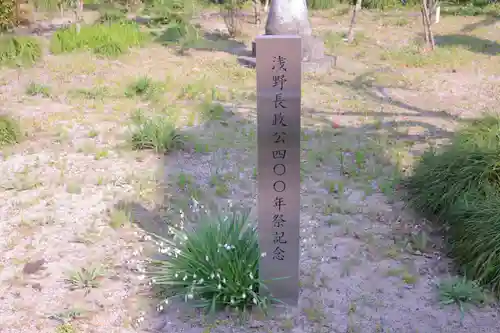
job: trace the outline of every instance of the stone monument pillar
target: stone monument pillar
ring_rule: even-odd
[[[306,0],[272,0],[265,28],[265,35],[297,35],[302,37],[302,51],[303,69],[307,71],[326,70],[335,64],[335,59],[324,55],[324,45],[323,41],[313,36],[311,27],[308,16],[308,12]],[[256,45],[254,41],[252,44],[252,58],[256,58]],[[243,62],[252,65],[246,61]]]

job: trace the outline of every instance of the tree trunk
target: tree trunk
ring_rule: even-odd
[[[252,0],[253,9],[254,15],[254,24],[258,26],[260,26],[261,22],[261,0]]]
[[[76,3],[75,17],[76,23],[76,27],[77,33],[79,33],[81,29],[81,22],[83,18],[83,0],[77,0]]]
[[[15,14],[14,21],[14,25],[17,26],[19,25],[21,19],[20,16],[20,1],[22,0],[16,0],[14,1],[15,9],[14,16]]]
[[[435,46],[434,36],[433,35],[431,27],[431,20],[429,10],[427,4],[427,0],[422,0],[421,5],[421,10],[423,19],[424,29],[425,39],[427,46],[431,49],[429,50],[434,50]]]
[[[347,39],[348,43],[352,43],[354,40],[354,29],[356,22],[356,17],[357,13],[361,10],[362,4],[362,0],[356,0],[356,3],[354,8],[353,9],[351,20],[348,33],[347,35]]]

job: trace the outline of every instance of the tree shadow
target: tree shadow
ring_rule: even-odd
[[[500,45],[498,42],[485,39],[474,36],[454,34],[450,35],[435,35],[435,41],[438,46],[460,46],[464,47],[469,50],[476,53],[480,53],[492,56],[496,56],[500,55]]]
[[[460,31],[466,33],[471,32],[478,28],[487,26],[494,25],[498,22],[500,22],[500,17],[490,16],[488,16],[482,20],[475,23],[468,24],[463,27]]]
[[[328,110],[323,110],[308,108],[303,108],[303,117],[308,117],[314,119],[331,128],[332,124],[331,118],[332,114],[339,116],[366,117],[371,117],[380,120],[373,124],[364,124],[359,127],[352,127],[351,130],[361,135],[370,136],[378,134],[380,128],[384,128],[387,132],[388,138],[398,140],[405,140],[414,141],[418,143],[425,143],[431,138],[436,140],[449,139],[453,134],[453,132],[435,125],[439,121],[466,123],[472,121],[472,119],[468,119],[452,114],[446,110],[430,110],[419,107],[398,99],[391,95],[389,89],[394,88],[403,89],[400,85],[395,86],[374,84],[370,79],[377,71],[369,71],[355,77],[353,80],[338,80],[331,83],[321,83],[327,86],[329,85],[333,88],[335,84],[340,85],[349,89],[355,94],[369,99],[379,105],[399,108],[402,111],[386,111],[383,107],[376,111],[369,111],[365,110],[361,111],[341,111],[333,113]],[[424,133],[418,134],[411,134],[398,131],[398,127],[418,127],[424,129]],[[392,117],[397,117],[405,119],[403,120],[383,120]]]
[[[203,31],[199,25],[192,28],[188,28],[187,34],[174,27],[167,28],[160,33],[154,40],[167,47],[180,47],[179,55],[186,55],[188,50],[195,50],[217,52],[223,52],[237,56],[247,56],[251,54],[251,50],[248,50],[246,44],[232,38],[226,33],[219,31]]]

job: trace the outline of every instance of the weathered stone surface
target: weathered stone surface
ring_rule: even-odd
[[[324,57],[324,45],[322,41],[312,35],[312,29],[309,21],[308,14],[307,5],[305,0],[276,0],[271,3],[271,7],[269,11],[265,31],[265,35],[281,35],[285,34],[298,35],[302,37],[302,57],[304,62],[320,60]]]
[[[323,58],[311,61],[306,61],[302,63],[302,72],[313,72],[318,73],[325,72],[336,66],[337,57],[324,56]],[[247,67],[252,68],[256,68],[256,57],[244,56],[239,56],[238,59],[239,63]]]

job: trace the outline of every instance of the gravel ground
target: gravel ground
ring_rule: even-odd
[[[267,320],[257,314],[241,326],[231,314],[221,314],[215,322],[181,304],[173,304],[158,314],[147,284],[141,279],[143,262],[152,244],[144,239],[144,229],[159,230],[162,220],[176,219],[169,209],[184,205],[189,195],[175,186],[180,173],[191,175],[205,197],[211,198],[218,204],[226,204],[228,198],[255,207],[255,108],[252,94],[255,87],[255,73],[237,66],[234,56],[220,52],[194,51],[185,57],[155,45],[115,60],[98,59],[90,55],[50,56],[42,64],[31,69],[3,70],[0,74],[0,111],[19,117],[28,137],[23,143],[2,150],[0,162],[0,238],[0,332],[165,332],[174,333],[285,332],[302,333],[333,332],[420,332],[500,332],[497,306],[470,309],[462,319],[457,306],[440,306],[435,285],[452,273],[448,259],[441,253],[439,237],[392,195],[395,166],[405,169],[428,143],[442,140],[460,123],[462,118],[499,105],[499,74],[484,74],[495,59],[478,56],[476,67],[453,73],[446,69],[406,68],[381,72],[372,58],[361,59],[371,70],[361,73],[340,67],[320,76],[304,77],[301,239],[301,294],[299,306],[279,311]],[[179,108],[179,126],[209,148],[203,153],[189,142],[185,150],[164,156],[130,150],[126,145],[130,113],[138,108],[155,113],[172,112],[172,104]],[[201,124],[196,99],[178,95],[189,84],[205,90],[216,86],[226,110],[224,120]],[[127,84],[143,74],[168,86],[158,101],[122,97]],[[342,174],[338,155],[340,151],[362,152],[366,163],[362,169]],[[423,228],[432,235],[429,245],[416,251],[408,250],[409,234]],[[31,80],[51,87],[50,97],[29,96],[25,90]],[[223,196],[208,185],[214,173],[231,176]],[[84,288],[80,280],[70,279],[80,270],[88,274],[98,268],[95,288]],[[121,201],[133,204],[132,224],[118,218]],[[442,29],[457,29],[455,18],[442,18]],[[370,31],[379,20],[367,21],[359,27],[371,39]],[[330,193],[331,183],[344,184],[344,192]],[[74,94],[79,88],[95,92],[92,98]],[[351,57],[352,50],[339,48],[340,56]],[[371,77],[371,84],[359,84],[358,77]],[[98,96],[96,87],[107,87],[105,96]],[[404,29],[390,38],[406,38]]]

